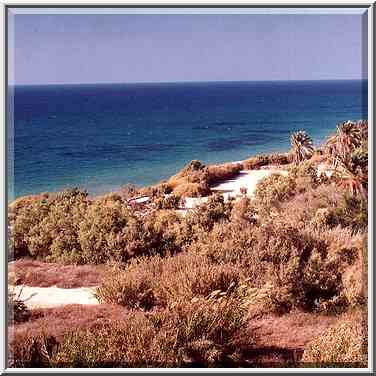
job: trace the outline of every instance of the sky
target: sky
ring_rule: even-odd
[[[8,76],[10,85],[154,82],[203,81],[300,80],[348,79],[366,78],[366,16],[358,14],[97,14],[29,14],[24,11],[10,13],[8,27]]]

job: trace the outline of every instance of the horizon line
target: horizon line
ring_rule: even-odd
[[[195,80],[187,81],[146,81],[124,82],[93,82],[71,83],[46,83],[24,84],[8,84],[8,88],[13,87],[52,86],[72,86],[95,85],[129,85],[146,84],[150,85],[155,84],[186,84],[190,83],[194,84],[203,83],[234,83],[257,82],[305,82],[340,81],[368,81],[368,78],[338,78],[334,79],[296,79],[292,80],[288,79],[264,80],[221,80],[199,81],[193,81]]]

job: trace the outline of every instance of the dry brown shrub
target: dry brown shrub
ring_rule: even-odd
[[[210,186],[217,184],[221,181],[235,177],[242,170],[242,164],[235,164],[231,163],[220,165],[214,165],[206,166],[199,161],[193,160],[179,172],[167,181],[167,185],[172,189],[174,194],[181,197],[202,197],[210,194]]]
[[[158,256],[133,260],[123,269],[116,267],[102,282],[101,286],[96,289],[96,296],[102,302],[119,304],[132,308],[152,309],[154,305],[165,306],[179,300],[190,300],[198,296],[206,296],[216,290],[226,291],[232,283],[239,283],[241,276],[240,270],[233,265],[219,264],[210,263],[207,257],[190,254],[184,254],[163,259]]]
[[[63,340],[65,334],[71,331],[76,331],[95,328],[104,324],[123,319],[126,317],[126,311],[121,306],[99,305],[90,306],[84,305],[66,305],[66,306],[44,309],[36,309],[32,310],[30,319],[26,322],[15,325],[9,326],[8,331],[9,367],[40,367],[51,366],[50,360],[53,351],[57,350],[55,345]],[[48,352],[45,351],[49,348]]]
[[[244,169],[249,170],[256,170],[261,168],[262,167],[273,164],[274,165],[285,165],[291,163],[292,161],[291,155],[287,153],[283,154],[281,154],[275,153],[277,154],[262,155],[258,155],[250,158],[242,162],[243,166]]]
[[[204,183],[199,183],[194,182],[190,183],[179,183],[174,189],[174,194],[181,197],[202,197],[207,195],[210,194],[210,190],[208,186]]]
[[[367,367],[367,320],[365,312],[359,311],[351,312],[344,315],[337,324],[330,328],[321,335],[308,344],[303,355],[302,361],[318,367]]]
[[[259,286],[263,283],[266,270],[264,264],[260,262],[260,259],[256,249],[257,243],[256,235],[257,227],[251,224],[237,223],[231,223],[227,224],[219,223],[213,226],[212,232],[204,233],[186,249],[189,253],[203,255],[209,258],[212,262],[219,263],[231,264],[236,266],[243,272],[245,276],[250,277],[255,286]]]
[[[162,269],[162,259],[158,256],[147,258],[141,258],[130,261],[124,268],[120,265],[114,265],[112,269],[102,281],[101,285],[96,290],[95,295],[100,302],[105,302],[111,304],[117,304],[133,308],[151,309],[156,303],[155,293]]]
[[[280,211],[279,215],[284,217],[286,222],[298,227],[303,227],[309,223],[316,227],[324,226],[324,227],[337,225],[332,214],[341,199],[342,194],[334,185],[321,185],[314,189],[308,189],[306,192],[298,194],[291,200],[284,202],[280,205]]]
[[[242,198],[234,203],[232,208],[230,221],[234,224],[239,224],[239,225],[243,224],[247,225],[248,224],[253,224],[257,223],[257,207],[250,198],[246,197],[242,197]]]
[[[236,351],[231,344],[232,339],[244,322],[245,309],[241,306],[241,299],[228,294],[219,299],[196,299],[192,301],[177,301],[174,306],[164,310],[147,314],[134,312],[129,315],[125,321],[112,323],[95,330],[67,334],[52,361],[52,364],[70,367],[97,367],[101,366],[114,367],[168,367],[198,364],[205,365],[218,365],[226,361],[226,357]]]
[[[213,227],[215,223],[224,222],[228,221],[230,218],[233,205],[232,201],[225,200],[223,196],[219,194],[214,194],[209,197],[207,201],[187,213],[185,223],[188,229],[192,229],[199,235],[200,232],[205,231],[210,231]]]
[[[211,263],[207,257],[188,253],[169,258],[164,261],[158,283],[157,292],[160,300],[167,302],[173,302],[179,300],[190,300],[197,296],[201,296],[205,297],[215,290],[226,291],[232,283],[239,283],[241,277],[241,273],[239,269],[233,265],[222,263]]]
[[[237,176],[242,169],[243,167],[241,163],[227,163],[229,164],[217,165],[210,165],[207,167],[208,171],[208,184],[210,185],[214,185],[224,180],[232,179],[233,178]]]
[[[245,321],[246,308],[244,304],[244,297],[233,289],[229,289],[221,295],[213,295],[208,298],[197,298],[190,301],[182,300],[173,303],[166,309],[148,313],[138,312],[129,312],[122,318],[113,314],[109,315],[103,310],[106,320],[95,321],[95,313],[90,316],[91,324],[87,326],[74,324],[68,327],[69,323],[65,320],[63,329],[59,326],[38,327],[37,331],[18,331],[10,345],[12,366],[22,367],[164,367],[201,365],[221,366],[231,361],[231,357],[237,350],[233,340]],[[52,318],[56,326],[56,319]]]

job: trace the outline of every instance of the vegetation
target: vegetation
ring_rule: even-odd
[[[24,322],[26,321],[30,318],[31,314],[30,310],[26,306],[24,301],[20,299],[20,295],[19,293],[17,297],[15,292],[9,291],[8,292],[8,324],[14,324]]]
[[[312,140],[305,131],[299,131],[292,134],[290,140],[291,140],[293,159],[296,164],[304,160],[311,158],[313,154],[314,150]]]
[[[121,194],[110,194],[90,200],[85,192],[74,190],[58,194],[45,194],[19,199],[9,208],[10,242],[15,258],[25,265],[25,256],[37,263],[49,262],[51,266],[66,264],[61,270],[74,274],[72,264],[100,265],[102,271],[93,277],[99,285],[95,292],[101,307],[117,311],[113,314],[99,316],[99,321],[92,322],[81,325],[46,326],[44,331],[21,331],[22,325],[29,329],[38,319],[28,316],[28,322],[17,324],[16,335],[10,348],[15,366],[124,367],[163,367],[243,365],[250,353],[245,351],[257,347],[257,337],[249,328],[250,324],[267,315],[287,315],[301,310],[308,315],[325,314],[336,318],[335,325],[310,342],[300,360],[309,364],[340,364],[365,365],[364,326],[359,318],[365,313],[367,302],[368,161],[365,122],[356,122],[356,128],[345,123],[337,128],[335,147],[314,154],[311,140],[303,131],[292,135],[293,149],[291,154],[255,157],[239,165],[205,166],[194,160],[180,172],[165,182],[140,192],[130,188]],[[273,163],[287,166],[284,173],[272,174],[257,184],[254,200],[244,195],[237,200],[226,200],[220,194],[211,194],[204,203],[181,216],[178,210],[181,200],[188,195],[197,196],[209,193],[210,186],[236,175],[243,168],[259,168]],[[139,208],[131,204],[132,198],[147,193],[152,199],[151,207]],[[334,164],[335,174],[319,173],[318,162]],[[37,273],[27,275],[22,273],[17,276],[21,281],[35,281]]]
[[[318,366],[335,367],[352,367],[356,366],[367,367],[367,348],[366,317],[361,311],[357,311],[346,314],[339,323],[329,329],[320,336],[309,343],[303,355],[302,361]]]
[[[285,165],[291,163],[292,158],[291,154],[286,153],[284,154],[280,154],[274,153],[276,154],[262,155],[258,155],[254,157],[248,159],[243,162],[242,162],[244,169],[249,170],[256,170],[269,165],[278,165],[276,166]]]

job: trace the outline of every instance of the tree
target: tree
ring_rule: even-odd
[[[361,149],[356,149],[352,154],[348,154],[344,157],[340,156],[338,159],[338,164],[340,168],[341,174],[341,184],[347,187],[350,191],[352,195],[362,197],[363,199],[367,199],[368,181],[368,152]]]
[[[328,140],[326,144],[326,149],[327,153],[331,156],[334,166],[337,167],[340,162],[349,159],[351,154],[353,150],[361,146],[362,142],[362,135],[364,132],[364,130],[360,131],[363,127],[363,122],[357,122],[347,121],[337,125],[337,130],[335,135],[331,136]]]
[[[291,143],[292,147],[292,152],[295,164],[297,164],[304,160],[311,158],[313,154],[314,149],[311,137],[304,131],[299,131],[292,134],[290,138]]]

